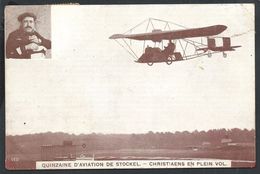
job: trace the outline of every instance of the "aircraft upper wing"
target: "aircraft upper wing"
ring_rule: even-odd
[[[200,37],[211,36],[219,34],[223,32],[227,27],[223,25],[216,25],[207,27],[200,28],[196,28],[180,30],[163,31],[159,30],[153,30],[155,31],[149,33],[131,34],[115,34],[109,37],[111,39],[122,39],[124,38],[138,40],[150,40],[154,42],[160,42],[163,40],[171,40],[189,38],[196,37]]]

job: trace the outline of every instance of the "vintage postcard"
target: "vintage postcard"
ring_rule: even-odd
[[[256,160],[255,133],[255,27],[254,4],[232,4],[112,5],[63,5],[5,6],[5,32],[6,130],[5,167],[10,170],[91,169],[131,169],[160,168],[218,168],[255,167]]]

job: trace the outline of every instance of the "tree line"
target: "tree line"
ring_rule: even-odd
[[[102,133],[83,134],[77,135],[60,132],[54,133],[50,132],[44,133],[22,135],[10,136],[6,136],[6,152],[11,154],[16,153],[39,153],[40,147],[43,145],[60,145],[66,140],[72,141],[73,145],[85,146],[89,150],[106,150],[129,149],[177,149],[190,146],[200,146],[206,142],[212,146],[216,146],[221,144],[221,139],[230,139],[234,142],[239,143],[255,143],[255,131],[253,128],[252,130],[233,128],[235,129],[214,129],[206,131],[198,131],[196,130],[192,132],[186,131],[178,132],[180,131],[172,132],[152,132],[152,131],[142,134],[100,134]]]

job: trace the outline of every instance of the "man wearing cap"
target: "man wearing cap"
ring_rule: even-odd
[[[27,59],[38,57],[45,57],[46,51],[47,49],[51,49],[51,41],[46,39],[39,34],[36,30],[35,26],[36,16],[32,13],[22,13],[18,18],[19,23],[20,21],[20,28],[17,30],[9,34],[6,45],[6,57],[9,58],[29,58]]]

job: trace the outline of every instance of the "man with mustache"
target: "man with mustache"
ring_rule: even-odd
[[[18,18],[19,23],[20,21],[20,28],[9,34],[6,45],[6,57],[9,58],[23,58],[27,59],[34,58],[38,58],[45,57],[46,53],[46,50],[51,48],[51,41],[46,39],[39,34],[36,30],[35,26],[36,16],[32,13],[22,13]]]

